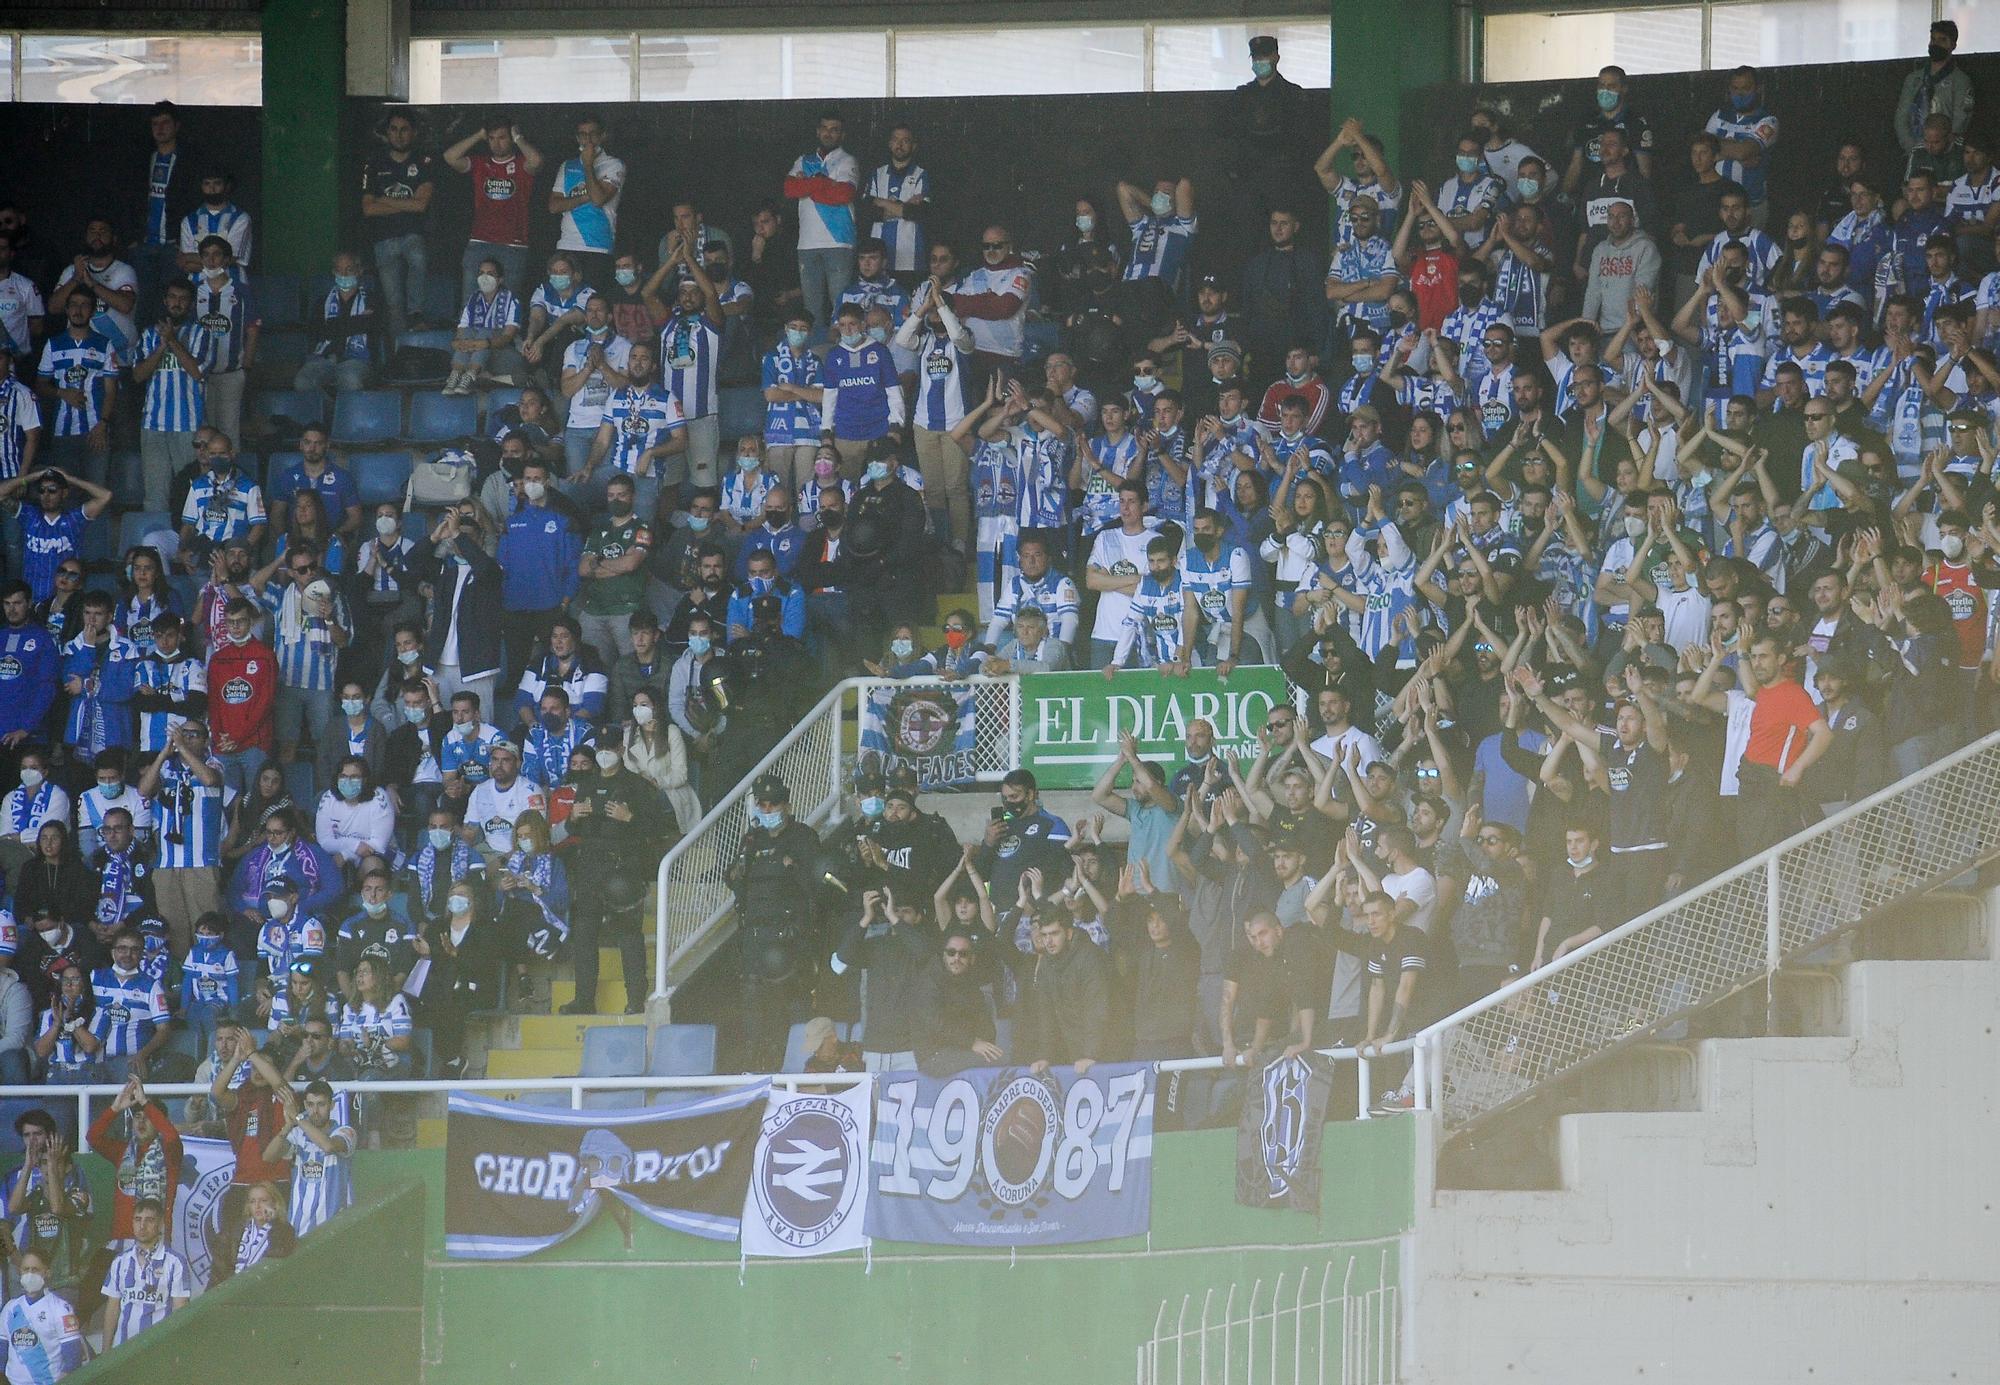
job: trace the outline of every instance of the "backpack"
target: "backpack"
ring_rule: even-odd
[[[439,507],[463,501],[472,495],[477,463],[471,452],[458,448],[448,448],[432,459],[417,461],[412,468],[405,508]]]

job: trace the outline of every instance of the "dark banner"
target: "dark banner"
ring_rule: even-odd
[[[579,1111],[530,1107],[455,1093],[448,1101],[445,1248],[452,1258],[499,1260],[528,1256],[563,1241],[592,1219],[606,1195],[659,1225],[713,1240],[736,1241],[770,1083],[761,1081],[656,1109]]]
[[[1249,1206],[1319,1212],[1321,1185],[1320,1150],[1332,1084],[1328,1062],[1316,1054],[1293,1058],[1281,1057],[1265,1066],[1250,1083],[1241,1114],[1237,1146],[1237,1202]]]

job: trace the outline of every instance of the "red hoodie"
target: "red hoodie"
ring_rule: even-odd
[[[277,658],[271,646],[254,637],[239,647],[223,641],[213,649],[208,669],[209,715],[214,749],[218,755],[244,751],[254,747],[268,753],[273,749],[274,701],[279,672]]]
[[[132,1239],[132,1209],[137,1196],[157,1196],[170,1217],[181,1176],[183,1148],[180,1134],[158,1102],[148,1101],[141,1110],[156,1132],[154,1143],[163,1157],[162,1163],[151,1163],[152,1149],[146,1155],[150,1167],[138,1169],[136,1177],[127,1176],[122,1166],[128,1141],[110,1137],[110,1127],[117,1113],[107,1106],[90,1125],[86,1138],[93,1151],[113,1165],[115,1172],[113,1220],[110,1233],[111,1239]],[[164,1186],[149,1186],[149,1182],[164,1173]]]

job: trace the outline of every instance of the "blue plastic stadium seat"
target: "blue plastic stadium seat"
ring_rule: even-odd
[[[495,420],[500,413],[509,406],[517,405],[523,392],[522,388],[517,386],[495,386],[486,390],[480,402],[480,413],[483,434],[490,435],[496,426]]]
[[[407,329],[397,339],[397,348],[410,347],[449,350],[455,333],[447,328]]]
[[[447,396],[427,391],[413,391],[410,397],[407,439],[413,442],[440,443],[476,436],[478,432],[478,402],[470,396]]]
[[[261,271],[250,275],[256,309],[264,331],[302,324],[301,277],[291,272]]]
[[[785,1055],[781,1072],[796,1073],[805,1071],[805,1063],[809,1055],[805,1051],[804,1045],[806,1021],[793,1023],[789,1030]],[[852,1026],[848,1022],[836,1021],[834,1025],[836,1037],[842,1040],[849,1039]]]
[[[735,441],[746,434],[762,435],[765,420],[766,404],[760,388],[748,386],[732,386],[719,391],[720,432],[724,446],[733,451]]]
[[[350,454],[348,460],[363,506],[402,501],[413,467],[413,456],[407,451]]]
[[[263,476],[261,482],[264,489],[267,508],[271,500],[271,489],[276,480],[293,467],[303,464],[303,454],[296,451],[273,451],[265,457]]]
[[[433,272],[427,275],[420,312],[428,321],[439,324],[456,324],[463,306],[459,296],[459,281],[456,275],[444,272]]]
[[[523,1092],[512,1098],[517,1105],[547,1108],[570,1109],[570,1098],[567,1092],[556,1090],[541,1090]]]
[[[146,534],[162,528],[175,528],[172,517],[165,511],[127,511],[120,516],[118,530],[118,548],[121,553],[142,542]]]
[[[302,391],[286,389],[260,391],[253,395],[248,413],[253,417],[290,419],[300,424],[324,424],[326,420],[326,398],[318,391]]]
[[[699,1024],[665,1024],[654,1029],[651,1061],[645,1070],[648,1076],[708,1076],[715,1072],[717,1033],[715,1025]]]
[[[337,395],[334,407],[332,441],[342,444],[392,442],[402,435],[403,393],[395,390],[359,390]]]
[[[641,1025],[594,1025],[584,1029],[581,1076],[590,1077],[638,1076],[646,1073],[646,1031]]]

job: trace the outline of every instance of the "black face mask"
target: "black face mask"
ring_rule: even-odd
[[[1088,287],[1094,290],[1100,291],[1108,289],[1112,283],[1112,277],[1109,272],[1098,270],[1092,270],[1086,274],[1085,280]]]
[[[830,511],[822,511],[821,522],[823,527],[830,532],[839,530],[844,522],[844,511]]]
[[[1951,50],[1939,44],[1930,44],[1927,51],[1931,61],[1942,62],[1951,57]]]

